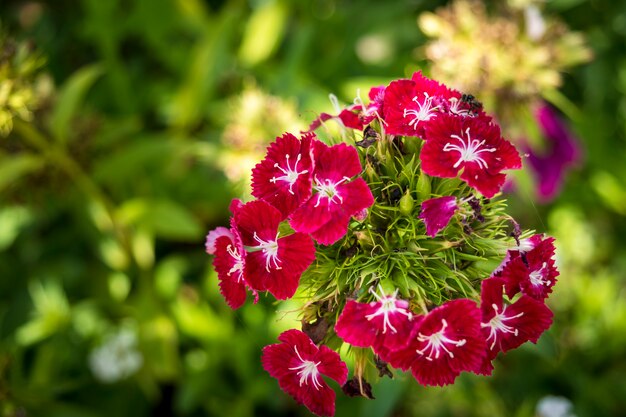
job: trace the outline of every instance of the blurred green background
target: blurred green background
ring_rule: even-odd
[[[228,223],[228,204],[233,197],[247,198],[247,171],[262,157],[265,146],[278,134],[303,130],[321,111],[336,112],[327,96],[333,92],[344,105],[358,94],[365,100],[369,88],[421,71],[449,75],[452,87],[470,71],[456,56],[433,58],[426,47],[437,31],[419,16],[449,4],[444,1],[311,0],[63,0],[49,1],[1,0],[0,9],[0,416],[296,416],[308,415],[260,368],[260,350],[286,328],[297,327],[297,300],[278,304],[269,296],[233,312],[222,299],[203,243],[207,230]],[[498,359],[493,378],[464,375],[451,387],[425,389],[403,374],[373,382],[375,401],[338,395],[337,416],[626,416],[626,100],[626,2],[608,0],[486,1],[487,11],[527,30],[512,37],[550,48],[567,38],[563,32],[529,41],[529,21],[514,20],[536,6],[547,20],[556,19],[580,36],[547,58],[522,49],[515,52],[529,68],[516,64],[500,85],[482,84],[470,90],[502,119],[505,137],[538,137],[529,108],[544,99],[555,105],[579,141],[582,157],[568,174],[560,194],[550,201],[539,201],[529,171],[520,174],[509,197],[510,210],[523,226],[556,236],[561,279],[549,301],[556,321],[536,345],[525,346]],[[489,56],[512,55],[515,49],[486,45],[477,33],[490,33],[484,22],[465,19],[465,11],[451,27],[466,25],[467,54],[474,48]],[[545,400],[558,397],[569,412],[545,414]],[[478,71],[486,80],[498,80],[483,68]],[[529,79],[534,89],[515,93]]]

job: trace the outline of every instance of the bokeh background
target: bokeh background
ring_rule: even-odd
[[[561,277],[549,302],[555,313],[555,323],[536,345],[524,346],[498,359],[492,378],[464,375],[451,387],[425,389],[406,374],[373,382],[375,400],[338,396],[337,416],[449,416],[586,417],[626,415],[626,43],[626,2],[618,0],[517,0],[482,2],[343,0],[1,0],[0,5],[0,416],[90,417],[105,416],[308,416],[259,365],[260,350],[283,330],[297,325],[298,300],[277,304],[270,296],[232,312],[221,298],[203,241],[207,230],[228,223],[228,204],[233,197],[248,198],[248,170],[262,157],[264,148],[278,134],[303,131],[321,111],[333,113],[359,96],[366,101],[368,88],[421,71],[480,99],[525,155],[525,169],[507,186],[510,211],[524,227],[556,236]]]

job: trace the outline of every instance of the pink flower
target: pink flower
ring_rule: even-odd
[[[218,227],[215,229],[210,231],[207,235],[205,245],[206,252],[211,255],[215,254],[216,248],[216,242],[218,238],[225,236],[232,240],[233,236],[229,229],[225,227]]]
[[[423,219],[426,225],[427,235],[431,237],[435,237],[437,233],[447,226],[450,220],[458,208],[456,197],[452,196],[445,196],[443,197],[430,199],[423,202],[421,212],[418,218]]]
[[[294,233],[290,235],[280,236],[279,227],[282,217],[281,213],[276,208],[263,201],[257,200],[245,204],[234,213],[234,224],[247,251],[244,272],[246,280],[253,289],[260,291],[266,290],[273,294],[277,299],[286,299],[292,297],[298,286],[301,275],[315,259],[315,250],[313,242],[310,237],[302,233]]]
[[[553,314],[545,304],[527,295],[523,295],[511,304],[505,304],[503,298],[504,279],[499,278],[490,278],[482,281],[481,300],[481,308],[482,316],[481,327],[487,343],[488,357],[493,360],[499,351],[505,352],[515,348],[528,341],[536,343],[541,334],[551,326]]]
[[[271,376],[277,379],[281,389],[291,396],[299,403],[303,404],[312,412],[321,416],[333,416],[335,411],[335,392],[327,385],[321,375],[327,376],[342,385],[347,382],[348,368],[337,353],[323,345],[319,349],[307,335],[298,330],[292,329],[282,333],[277,339],[283,343],[269,345],[264,347],[261,360],[264,368]]]
[[[256,165],[252,172],[252,196],[267,202],[280,210],[284,219],[311,196],[311,175],[313,170],[311,156],[311,142],[314,135],[304,135],[301,140],[288,133],[278,138],[268,147],[266,157]]]
[[[423,76],[420,72],[415,72],[411,80],[403,79],[393,81],[386,89],[384,94],[383,111],[386,133],[394,135],[415,136],[424,138],[426,125],[451,108],[449,100],[454,99],[453,111],[461,113],[460,105],[461,93],[451,89],[442,84]]]
[[[489,199],[499,192],[505,180],[504,170],[521,168],[521,160],[517,151],[513,145],[501,137],[499,127],[481,117],[467,118],[442,114],[429,123],[426,135],[427,140],[422,149],[420,156],[423,171],[432,176],[447,178],[455,177],[460,174],[460,178]]]
[[[413,375],[420,384],[441,386],[453,383],[456,377],[463,371],[477,372],[481,369],[486,352],[485,340],[481,332],[480,321],[480,311],[473,300],[465,299],[458,299],[447,302],[428,313],[423,319],[416,317],[408,344],[405,348],[397,351],[380,352],[382,358],[393,366],[404,370],[411,369]]]
[[[366,303],[360,303],[349,299],[335,325],[335,331],[339,337],[353,346],[364,347],[380,346],[392,350],[396,350],[405,346],[412,327],[411,322],[412,315],[408,309],[409,305],[407,301],[397,299],[397,291],[392,295],[384,295],[380,288],[381,296],[370,289],[377,301]]]
[[[373,204],[374,199],[366,182],[362,178],[350,179],[360,173],[362,169],[356,149],[344,143],[329,147],[319,141],[313,141],[314,166],[313,177],[313,188],[315,193],[295,211],[291,215],[290,224],[296,231],[310,234],[320,244],[329,245],[334,243],[346,234],[350,218]]]
[[[520,292],[538,300],[544,300],[550,294],[559,274],[553,258],[555,249],[554,246],[554,238],[548,237],[535,245],[533,249],[524,254],[517,255],[511,255],[512,259],[507,263],[499,274],[504,279],[506,292],[509,298],[513,297],[516,293]]]

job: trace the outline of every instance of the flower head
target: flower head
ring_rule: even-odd
[[[314,163],[313,180],[313,188],[315,193],[291,215],[290,224],[296,231],[310,234],[319,243],[326,245],[333,244],[346,234],[350,218],[373,204],[374,200],[371,192],[366,182],[361,178],[351,179],[360,173],[362,169],[356,149],[343,143],[330,147],[319,141],[314,141],[313,146]]]
[[[550,237],[537,242],[532,249],[525,253],[517,254],[512,253],[510,261],[503,268],[499,275],[504,279],[506,292],[507,296],[512,297],[520,291],[524,294],[528,295],[538,300],[544,300],[550,294],[559,274],[553,258],[555,252],[554,239]]]
[[[497,125],[481,117],[467,118],[443,114],[428,124],[427,139],[422,149],[421,158],[423,171],[432,176],[447,178],[455,177],[460,174],[462,180],[489,199],[499,192],[505,180],[504,170],[521,168],[521,158],[513,145],[501,137],[500,130]]]
[[[489,359],[493,359],[499,351],[505,352],[515,348],[528,341],[536,343],[541,334],[551,326],[553,314],[544,303],[526,295],[522,296],[512,303],[505,303],[503,297],[504,280],[500,278],[490,278],[482,282],[481,301],[481,311],[482,315],[481,328],[486,339]]]
[[[285,134],[268,146],[266,157],[252,170],[252,195],[270,204],[280,210],[285,218],[311,196],[311,176],[313,169],[313,165],[311,157],[311,147],[312,135],[304,135],[301,140],[290,134]]]
[[[257,200],[245,204],[234,214],[234,223],[241,236],[241,241],[247,251],[244,272],[246,280],[253,289],[260,291],[266,290],[273,294],[277,299],[286,299],[292,297],[298,287],[300,276],[315,259],[315,249],[310,237],[301,233],[294,233],[289,235],[281,236],[279,230],[279,226],[282,216],[279,210],[265,202]]]
[[[376,300],[369,303],[362,303],[352,300],[348,300],[337,321],[335,328],[337,335],[353,346],[366,347],[378,346],[393,350],[401,349],[406,343],[411,330],[412,313],[408,309],[408,302],[397,298],[397,293],[390,295],[385,295],[381,289],[381,294],[371,291]]]
[[[386,352],[381,356],[393,366],[403,369],[410,369],[419,383],[426,385],[436,385],[441,386],[453,383],[456,377],[463,371],[476,371],[481,368],[485,354],[485,341],[480,329],[480,311],[473,301],[466,299],[460,299],[447,302],[441,306],[434,309],[421,319],[416,320],[407,346],[403,349],[393,352]]]
[[[348,369],[338,354],[325,346],[317,347],[306,334],[298,330],[292,329],[282,333],[277,339],[283,343],[269,345],[264,348],[261,360],[264,368],[270,375],[278,380],[279,386],[299,403],[303,404],[312,412],[321,416],[333,416],[335,411],[335,392],[327,385],[321,375],[327,376],[342,385],[347,381]]]

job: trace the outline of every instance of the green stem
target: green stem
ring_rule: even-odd
[[[82,168],[64,149],[48,139],[39,131],[27,123],[18,119],[14,121],[14,129],[30,144],[38,150],[54,165],[67,175],[85,195],[97,202],[105,209],[114,232],[115,236],[122,247],[126,251],[127,255],[131,255],[130,242],[126,229],[116,220],[115,211],[115,206],[108,197],[90,177],[86,174]],[[132,255],[128,257],[132,260]]]

